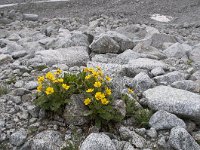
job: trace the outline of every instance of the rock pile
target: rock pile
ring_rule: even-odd
[[[8,86],[9,89],[5,95],[0,95],[0,147],[11,149],[56,150],[66,145],[65,140],[73,140],[72,133],[74,127],[81,136],[81,143],[79,146],[81,150],[137,150],[135,149],[147,150],[154,149],[199,150],[200,134],[200,129],[198,126],[200,121],[200,45],[196,42],[189,42],[185,37],[171,35],[160,32],[155,28],[145,25],[128,24],[127,22],[120,24],[113,22],[105,23],[110,18],[106,17],[92,21],[87,25],[78,24],[76,31],[66,27],[67,19],[45,19],[39,20],[37,15],[26,14],[21,21],[15,19],[12,23],[1,26],[0,33],[0,84]],[[87,121],[81,117],[66,119],[68,122],[59,116],[49,119],[44,111],[34,105],[33,102],[35,95],[37,84],[35,80],[37,76],[58,67],[65,71],[72,72],[80,71],[84,66],[93,67],[100,66],[104,72],[112,77],[113,89],[116,95],[123,92],[127,87],[134,88],[139,97],[138,103],[151,109],[155,112],[149,121],[149,129],[135,127],[133,121],[124,120],[130,124],[123,123],[119,124],[117,134],[96,132],[90,134],[86,137],[84,130],[81,126]],[[81,114],[82,107],[76,102],[72,108],[66,108],[66,113]],[[69,117],[64,114],[65,118]]]

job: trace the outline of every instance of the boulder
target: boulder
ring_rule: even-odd
[[[92,42],[90,46],[90,47],[93,52],[102,54],[107,53],[118,53],[120,49],[120,47],[117,42],[110,37],[106,35],[103,35],[101,36],[97,39]]]
[[[43,131],[34,136],[31,142],[30,143],[31,150],[60,150],[62,146],[64,143],[62,139],[62,136],[60,132],[51,130],[45,130],[47,131]]]
[[[147,58],[137,58],[139,59],[130,60],[127,66],[127,67],[129,70],[142,69],[151,70],[155,68],[160,67],[164,69],[168,69],[168,65],[161,61],[156,60]]]
[[[149,107],[150,108],[154,110],[164,110],[168,112],[186,117],[195,119],[195,121],[200,121],[200,95],[187,91],[174,88],[167,86],[157,86],[144,92],[143,94],[146,99],[146,103]]]
[[[161,130],[170,129],[174,127],[179,126],[185,128],[186,128],[186,125],[183,120],[182,120],[175,115],[167,112],[163,110],[160,110],[156,112],[156,113],[152,115],[149,121],[149,125],[157,130]]]
[[[10,143],[15,146],[19,146],[23,144],[25,141],[27,137],[27,131],[26,133],[25,129],[21,128],[21,129],[13,133],[10,137]]]
[[[80,149],[81,150],[116,150],[115,146],[114,144],[108,136],[103,133],[91,133],[84,141],[81,146]]]
[[[72,47],[55,50],[51,50],[37,51],[34,58],[29,61],[30,65],[31,63],[35,63],[39,61],[40,63],[44,63],[49,65],[53,65],[58,63],[62,63],[68,65],[69,67],[74,66],[81,66],[86,64],[89,59],[88,50],[86,47],[74,46],[76,47]]]
[[[23,14],[23,20],[32,21],[38,21],[39,17],[37,14]]]
[[[200,63],[200,44],[196,45],[190,52],[189,55],[189,59],[195,62]]]
[[[176,43],[172,45],[165,50],[163,51],[167,56],[167,57],[171,58],[172,57],[179,59],[186,59],[187,61],[188,57],[187,56],[188,52],[192,50],[192,47],[186,44],[185,44]]]
[[[175,72],[171,72],[164,75],[154,77],[154,79],[157,83],[162,84],[171,84],[176,81],[186,80],[185,79],[185,75],[184,74],[179,72],[180,71],[173,71]]]
[[[12,57],[10,56],[12,55],[4,54],[0,54],[0,65],[9,63],[13,61]]]
[[[176,127],[172,128],[172,129],[170,133],[169,142],[171,146],[172,147],[176,150],[199,150],[200,148],[200,147],[190,134],[183,128],[181,127]]]

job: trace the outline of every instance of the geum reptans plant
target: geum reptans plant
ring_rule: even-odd
[[[38,97],[35,102],[37,105],[46,110],[49,110],[55,112],[63,110],[65,105],[70,105],[70,98],[72,94],[83,94],[85,98],[82,100],[84,104],[89,109],[85,112],[82,113],[91,119],[91,121],[94,121],[97,126],[101,126],[101,123],[105,123],[111,121],[121,121],[123,118],[119,114],[117,110],[113,106],[113,102],[112,91],[109,84],[110,84],[111,78],[103,73],[101,67],[96,68],[85,68],[80,72],[76,74],[68,73],[62,73],[62,70],[58,69],[57,71],[53,72],[48,72],[46,75],[38,77],[38,88],[37,86],[38,93]]]

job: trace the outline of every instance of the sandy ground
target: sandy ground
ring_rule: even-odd
[[[126,18],[130,20],[135,23],[143,23],[156,22],[149,18],[154,14],[158,14],[165,15],[173,17],[173,22],[179,23],[192,22],[200,22],[200,0],[71,0],[68,2],[57,2],[49,4],[36,5],[36,4],[25,6],[20,8],[23,12],[36,13],[43,17],[47,17],[51,18],[56,17],[80,17],[86,19],[92,16],[98,16],[102,14],[118,18]],[[40,1],[38,0],[0,0],[0,5],[4,4],[20,2]]]

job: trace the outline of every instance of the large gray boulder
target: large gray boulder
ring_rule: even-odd
[[[30,143],[31,150],[60,150],[63,144],[64,144],[61,136],[61,133],[57,131],[49,130],[45,130],[47,131],[43,131],[34,136],[32,141]]]
[[[187,90],[193,92],[198,92],[196,93],[200,92],[200,81],[198,82],[197,80],[196,82],[191,80],[184,80],[180,81],[177,81],[171,84],[173,85],[170,86],[180,89]]]
[[[168,65],[161,61],[156,60],[147,58],[140,58],[136,59],[130,60],[127,66],[128,69],[133,70],[138,69],[142,69],[151,70],[155,68],[160,67],[164,69],[168,69]]]
[[[175,72],[171,72],[164,75],[154,77],[155,81],[160,84],[171,84],[176,81],[180,81],[185,79],[185,75],[184,74],[179,72],[180,71],[173,71]]]
[[[25,129],[21,128],[21,129],[17,131],[12,134],[11,133],[10,139],[10,143],[15,146],[19,146],[23,144],[24,143],[26,139],[28,134],[27,133]]]
[[[4,54],[0,54],[0,65],[9,63],[13,61],[12,57],[10,56],[12,55]]]
[[[176,150],[199,150],[200,148],[200,147],[190,134],[183,128],[181,127],[174,127],[171,131],[170,133],[169,142],[172,147]]]
[[[192,48],[192,47],[186,44],[184,44],[176,43],[172,45],[165,50],[163,51],[167,56],[167,57],[171,58],[172,57],[179,59],[188,59],[187,55],[190,50],[191,52]]]
[[[77,46],[73,47],[65,48],[55,50],[51,50],[37,51],[34,58],[29,61],[30,64],[35,63],[44,63],[50,65],[59,64],[57,63],[62,63],[68,65],[69,67],[72,66],[81,66],[86,64],[89,59],[88,51],[87,47]]]
[[[189,56],[190,59],[195,62],[200,63],[200,44],[197,45],[190,51]]]
[[[108,136],[103,133],[91,133],[85,140],[82,144],[80,148],[80,150],[116,150],[116,148],[114,144]]]
[[[153,80],[144,72],[140,72],[140,73],[136,75],[132,81],[130,83],[130,87],[132,87],[137,90],[137,91],[142,92],[146,90],[155,86],[156,85],[154,81],[155,80]]]
[[[157,111],[155,114],[154,113],[151,117],[149,121],[149,125],[157,130],[170,129],[174,127],[179,126],[185,128],[186,128],[186,125],[183,120],[182,120],[175,115],[167,112],[163,110],[161,110]]]
[[[107,53],[118,53],[120,49],[120,47],[117,42],[110,37],[106,35],[103,35],[101,36],[97,39],[92,42],[90,46],[90,47],[93,52],[102,54]]]
[[[167,86],[157,86],[157,87],[150,89],[149,89],[143,93],[144,97],[146,98],[146,102],[149,107],[154,110],[164,110],[172,113],[190,118],[196,119],[196,121],[200,121],[200,95],[187,91],[174,88]]]

